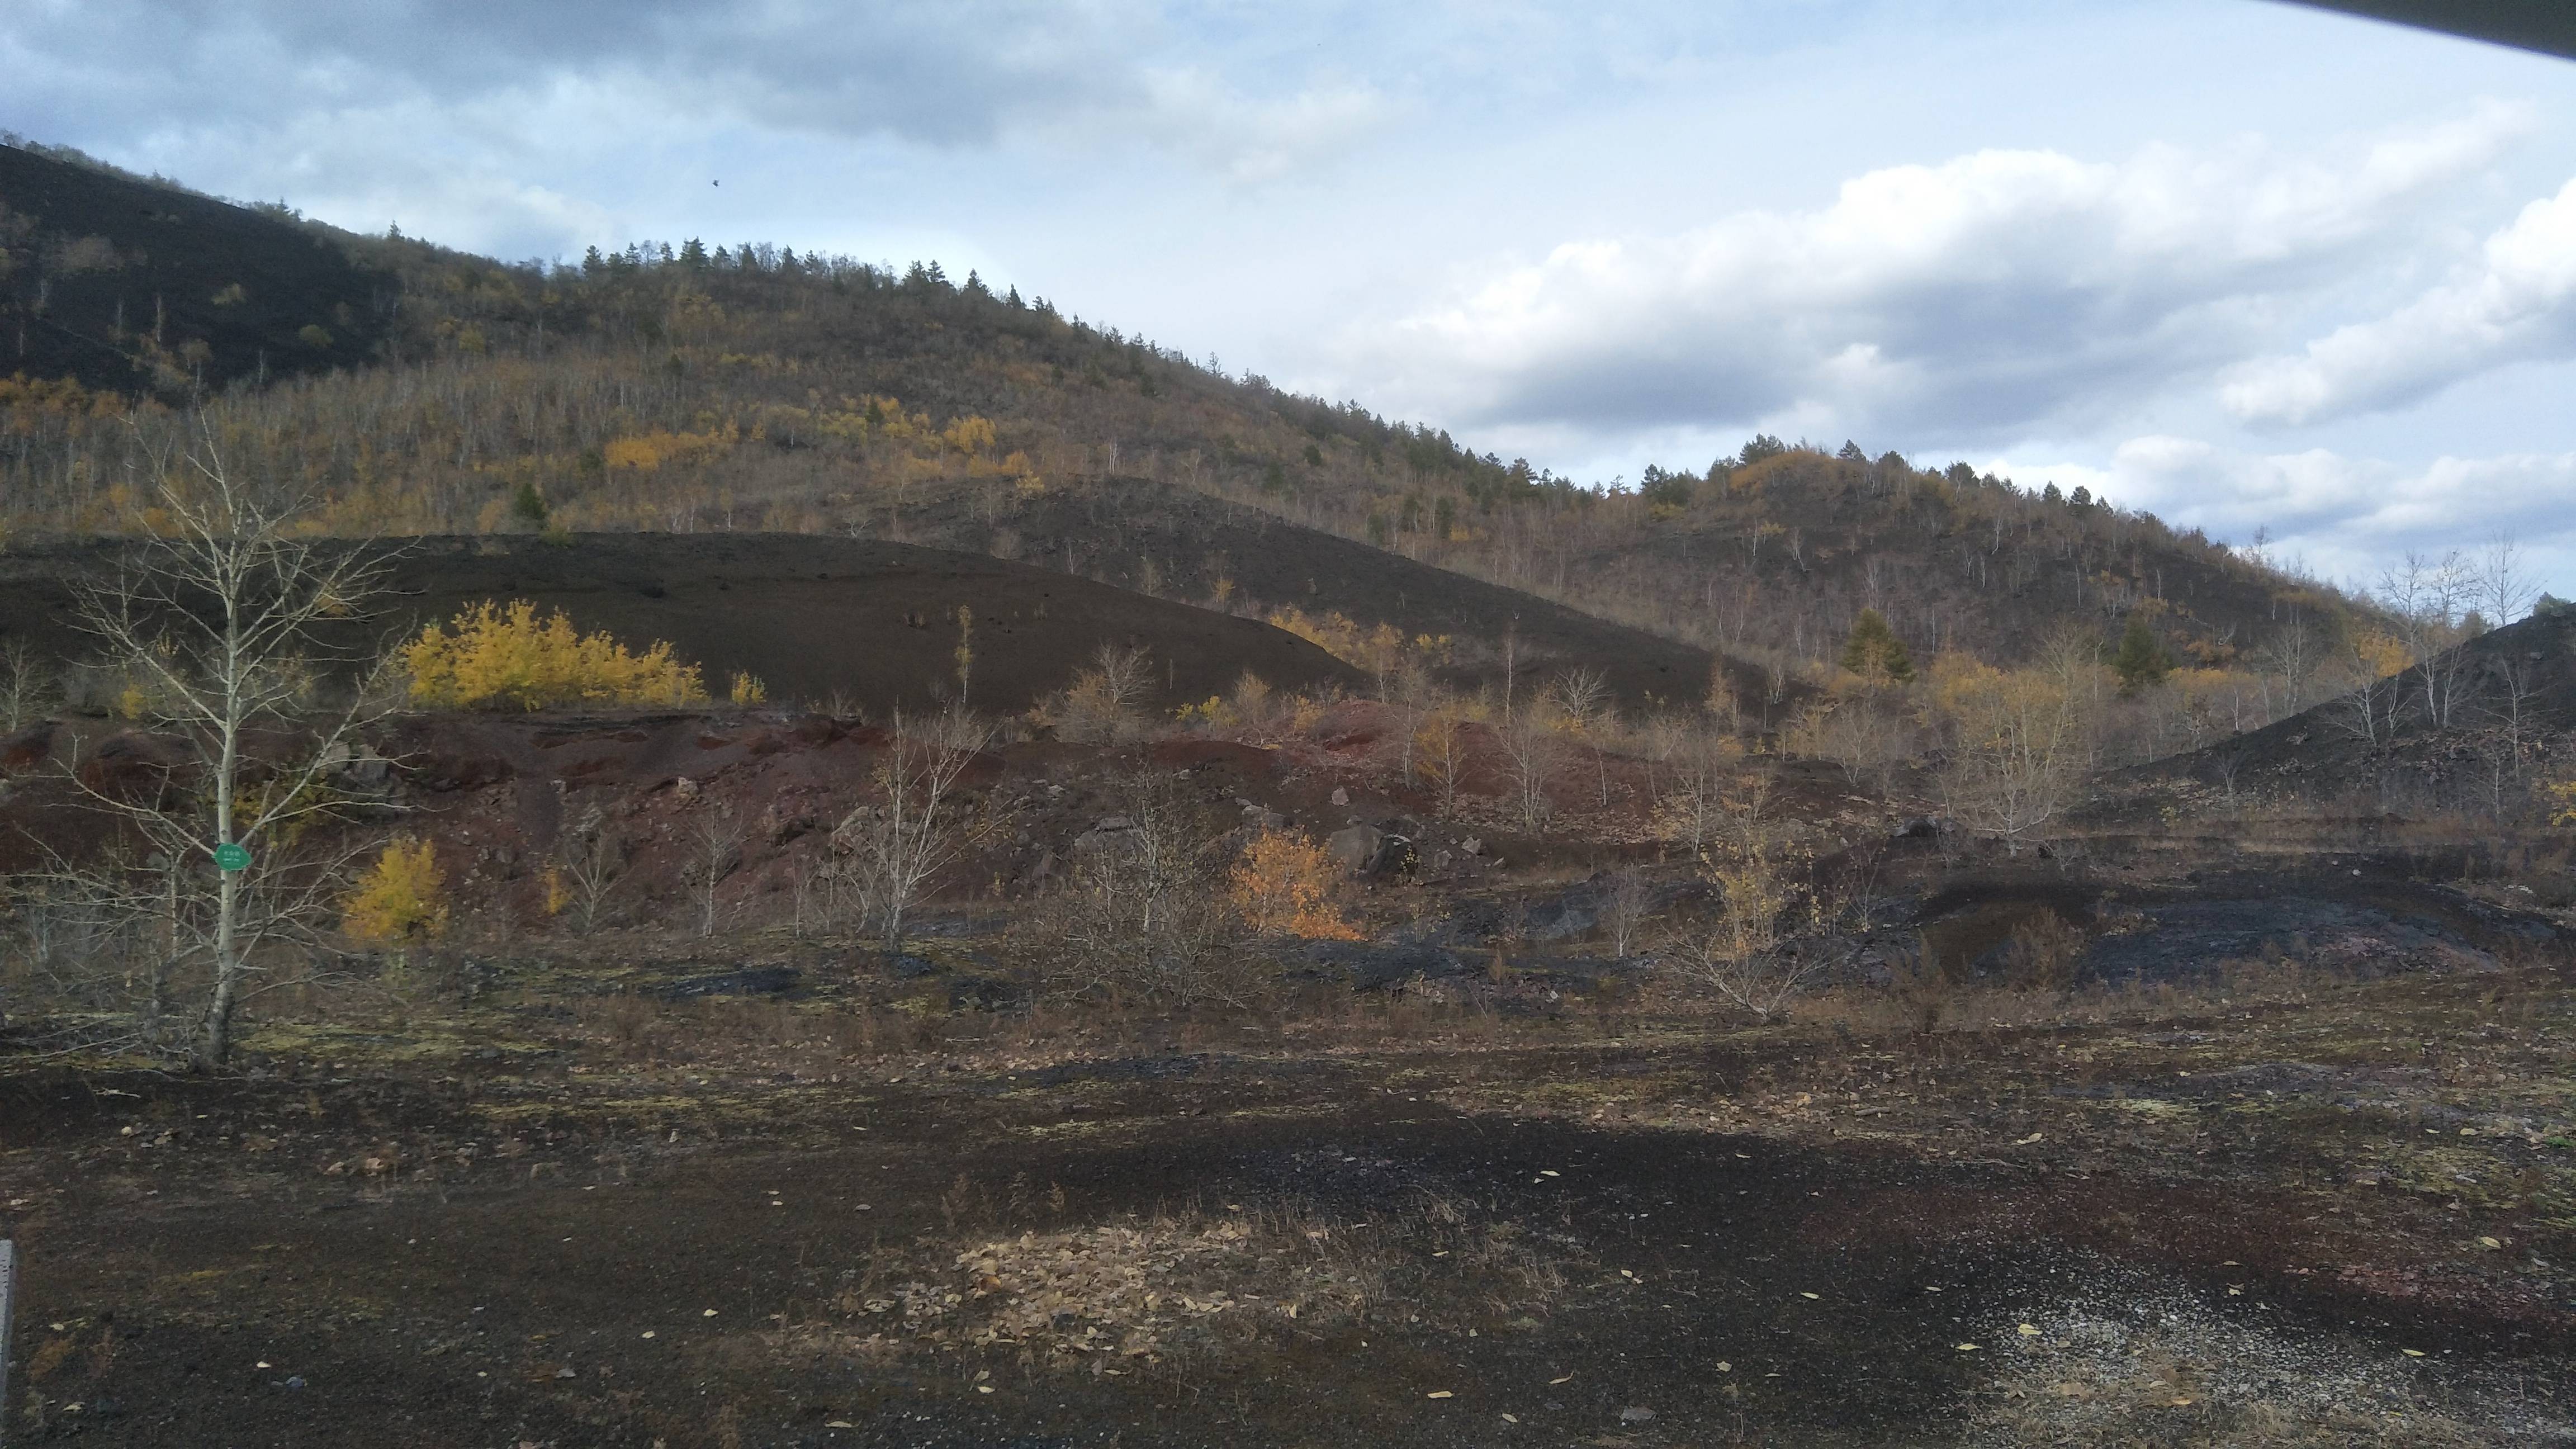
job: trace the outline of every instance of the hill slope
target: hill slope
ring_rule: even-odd
[[[188,396],[229,382],[353,365],[373,357],[400,299],[401,283],[389,273],[362,265],[329,236],[298,224],[281,208],[249,208],[15,147],[0,146],[0,372],[78,381],[88,387]]]
[[[394,566],[390,606],[375,628],[406,633],[480,600],[526,598],[628,641],[669,640],[720,694],[733,671],[759,676],[775,699],[826,702],[838,694],[873,711],[931,704],[934,688],[955,692],[959,607],[971,607],[975,618],[970,703],[987,710],[1020,710],[1064,686],[1100,645],[1140,645],[1151,651],[1154,702],[1167,706],[1223,692],[1248,668],[1280,688],[1357,687],[1358,673],[1311,643],[1266,625],[990,558],[880,542],[803,535],[589,535],[568,540],[431,538],[414,541]],[[78,657],[70,579],[114,567],[114,550],[67,546],[0,558],[0,645],[24,636],[51,653]]]
[[[2139,615],[2185,660],[2242,667],[2288,618],[2338,632],[2353,603],[2156,521],[1953,467],[1932,473],[1896,457],[1790,449],[1764,438],[1700,471],[1651,470],[1639,492],[1604,492],[1463,447],[1445,434],[1215,372],[1161,347],[919,264],[904,272],[773,248],[635,247],[570,268],[510,267],[395,239],[341,238],[362,265],[403,278],[379,366],[226,396],[208,411],[247,464],[309,481],[329,497],[325,526],[351,531],[454,533],[507,529],[519,490],[540,493],[559,524],[586,530],[752,529],[950,540],[1008,555],[1073,542],[1074,567],[1106,568],[1140,585],[1146,558],[1166,579],[1217,554],[1248,588],[1255,570],[1247,530],[1277,549],[1293,527],[1376,550],[1363,556],[1313,540],[1286,550],[1340,558],[1301,600],[1264,574],[1257,599],[1418,628],[1410,615],[1415,586],[1349,589],[1395,555],[1649,631],[1681,644],[1763,661],[1782,679],[1831,661],[1860,608],[1876,607],[1919,655],[1950,647],[2011,659],[2069,627],[2107,639]],[[121,527],[112,486],[140,455],[114,400],[22,397],[8,405],[16,446],[0,453],[7,522],[27,535]],[[1657,691],[1688,655],[1622,669],[1627,694]],[[1516,611],[1477,605],[1482,649],[1499,648],[1490,620]],[[1150,547],[1115,531],[1151,517]],[[1233,507],[1176,507],[1195,494]]]

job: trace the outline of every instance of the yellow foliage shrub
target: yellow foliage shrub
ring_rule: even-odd
[[[2570,780],[2548,784],[2545,788],[2554,803],[2551,817],[2553,825],[2576,826],[2576,779]]]
[[[397,841],[390,843],[344,903],[344,931],[356,940],[383,942],[404,942],[433,939],[444,933],[450,914],[443,896],[444,879],[429,841]]]
[[[642,434],[610,441],[603,450],[603,463],[612,470],[656,471],[666,463],[697,463],[722,453],[738,441],[738,429],[729,425],[725,429],[700,432],[673,432],[658,428]]]
[[[1231,898],[1248,926],[1258,935],[1285,935],[1310,939],[1357,940],[1361,933],[1345,919],[1334,901],[1340,870],[1321,846],[1296,834],[1265,829],[1247,845],[1230,878]]]
[[[698,665],[677,662],[668,643],[659,641],[637,654],[604,632],[581,635],[561,609],[539,621],[534,603],[520,599],[500,608],[486,600],[459,614],[449,625],[430,624],[404,651],[414,703],[447,708],[513,706],[531,710],[558,703],[686,705],[707,701]]]
[[[729,698],[731,703],[738,706],[747,706],[765,703],[768,698],[765,682],[751,674],[738,672],[732,676],[729,689]]]

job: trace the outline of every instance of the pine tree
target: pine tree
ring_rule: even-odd
[[[542,527],[548,519],[549,510],[540,492],[532,481],[523,481],[513,499],[512,512],[517,518],[533,527]]]
[[[1909,652],[1880,613],[1874,609],[1864,609],[1855,620],[1840,659],[1843,668],[1870,680],[1901,684],[1910,682],[1915,675]]]
[[[2120,679],[2123,692],[2132,694],[2162,682],[2171,665],[2163,648],[2143,616],[2134,614],[2129,618],[2111,666]]]

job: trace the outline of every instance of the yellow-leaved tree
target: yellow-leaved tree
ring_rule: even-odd
[[[1322,847],[1298,834],[1265,829],[1247,845],[1230,878],[1231,895],[1238,911],[1255,935],[1328,940],[1358,940],[1360,932],[1344,918],[1335,900],[1339,868]]]
[[[604,632],[581,633],[561,609],[540,620],[534,603],[519,599],[501,607],[486,600],[459,613],[448,625],[430,624],[404,651],[412,702],[434,708],[513,707],[528,709],[571,703],[673,705],[704,703],[708,698],[698,666],[677,661],[669,643],[658,641],[637,653]]]
[[[428,840],[397,840],[390,842],[345,901],[343,929],[351,938],[363,941],[402,944],[435,939],[445,933],[450,911],[444,897],[444,877]]]

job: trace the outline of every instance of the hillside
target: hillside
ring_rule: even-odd
[[[2385,810],[2461,802],[2502,815],[2524,801],[2534,780],[2567,778],[2576,766],[2576,607],[2547,603],[2533,616],[2445,649],[2395,675],[2255,729],[2156,763],[2144,778],[2197,778],[2228,787]]]
[[[1697,694],[1672,680],[1717,650],[1762,668],[1768,697],[1825,672],[1861,608],[1875,607],[1919,657],[1954,647],[1994,660],[2028,659],[2042,639],[2070,629],[2107,642],[2138,616],[2180,662],[2254,675],[2285,624],[2336,641],[2354,603],[2155,520],[1953,467],[1935,472],[1846,445],[1837,456],[1762,439],[1698,471],[1651,470],[1636,491],[1602,490],[1471,450],[1444,434],[1230,376],[1146,341],[920,263],[903,272],[770,246],[638,246],[552,270],[497,264],[400,239],[338,236],[355,269],[401,278],[374,364],[257,387],[238,381],[204,412],[237,463],[304,481],[325,497],[324,526],[345,532],[484,533],[513,529],[522,491],[541,497],[555,527],[577,530],[840,532],[949,543],[1203,600],[1221,572],[1252,606],[1344,613],[1359,625],[1454,635],[1464,658],[1498,655],[1514,615],[1562,620],[1538,599],[1658,635],[1688,652],[1629,641],[1604,658],[1628,700]],[[118,485],[175,420],[148,412],[129,430],[127,396],[20,386],[0,402],[0,523],[28,538],[126,527]],[[125,195],[137,182],[45,163],[64,192]],[[309,252],[318,231],[275,220],[267,233],[281,254]],[[1520,608],[1466,578],[1535,597]]]
[[[970,703],[987,710],[1019,711],[1065,686],[1101,645],[1149,650],[1152,701],[1165,707],[1226,692],[1246,669],[1281,689],[1354,688],[1360,676],[1319,648],[1276,628],[1022,565],[928,548],[842,538],[734,534],[577,536],[566,540],[427,538],[411,542],[394,564],[388,607],[369,632],[400,636],[482,600],[527,599],[568,612],[578,626],[634,641],[669,640],[720,694],[736,671],[759,677],[779,702],[851,700],[873,712],[930,705],[936,692],[955,693],[960,607],[975,610]],[[22,636],[51,653],[77,656],[71,580],[115,568],[114,549],[68,546],[0,556],[0,645]]]
[[[46,380],[72,380],[92,388],[189,398],[226,384],[354,365],[373,357],[399,301],[401,284],[390,274],[361,264],[331,238],[296,223],[282,207],[249,208],[12,146],[0,146],[0,371]]]

